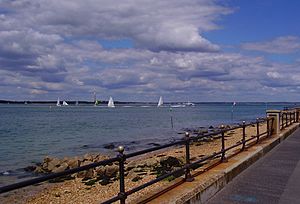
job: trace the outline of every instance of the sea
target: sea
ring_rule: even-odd
[[[68,156],[79,156],[93,152],[99,152],[105,154],[116,154],[115,149],[119,144],[125,146],[125,152],[130,152],[151,147],[154,145],[167,143],[182,138],[184,130],[202,127],[217,126],[221,124],[232,124],[241,123],[241,121],[253,121],[258,117],[265,117],[267,109],[281,109],[298,105],[294,103],[243,103],[237,103],[234,107],[232,103],[195,103],[195,106],[172,108],[168,104],[158,108],[153,104],[132,103],[128,104],[116,104],[116,108],[109,108],[105,106],[79,105],[77,106],[73,105],[57,107],[53,104],[48,105],[28,104],[27,105],[5,104],[0,104],[0,186],[26,179],[33,176],[31,173],[25,172],[23,168],[41,162],[45,156],[49,156],[62,158]]]

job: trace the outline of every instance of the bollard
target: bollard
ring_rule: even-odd
[[[257,128],[256,126],[257,130],[256,129],[257,132],[257,139],[256,143],[260,142],[259,141],[259,117],[258,119],[257,117],[256,122]]]
[[[245,142],[246,138],[246,135],[245,130],[246,126],[245,125],[245,121],[241,122],[244,124],[242,124],[243,132],[242,145],[242,150],[241,148],[242,152],[245,148],[245,146],[246,140]]]
[[[125,192],[125,182],[124,167],[124,163],[126,159],[125,155],[124,154],[124,147],[119,145],[118,150],[119,153],[117,157],[119,158],[119,170],[120,176],[119,174],[120,180],[120,191],[118,195],[120,198],[120,202],[121,204],[125,204],[125,201],[127,196]]]
[[[284,126],[284,112],[283,112],[279,110],[267,110],[267,115],[269,118],[273,118],[273,120],[272,127],[268,127],[272,129],[272,134],[279,134],[280,132],[280,119],[281,117],[282,126],[281,126],[283,130]]]
[[[190,167],[187,166],[190,164],[190,143],[189,132],[185,132],[185,139],[186,155],[186,166],[185,177],[185,181],[190,182],[194,180],[194,179],[191,174],[190,171]]]

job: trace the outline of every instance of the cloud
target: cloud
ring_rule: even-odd
[[[229,8],[219,5],[218,1],[202,0],[178,1],[141,1],[126,0],[118,2],[112,1],[78,1],[38,0],[10,1],[6,0],[0,3],[0,85],[1,97],[19,99],[23,100],[27,98],[38,99],[55,99],[59,96],[62,98],[91,100],[91,90],[96,90],[100,99],[113,95],[118,100],[149,100],[156,99],[158,95],[164,95],[167,100],[187,100],[186,95],[191,100],[205,101],[210,100],[232,100],[239,97],[254,100],[258,97],[268,96],[273,93],[283,93],[290,90],[298,90],[300,76],[297,67],[300,63],[292,65],[272,63],[261,57],[251,57],[236,53],[225,53],[214,43],[203,37],[203,33],[220,28],[216,22],[219,18],[233,11]],[[133,47],[118,49],[106,49],[101,44],[101,40],[117,40],[128,39],[134,43]],[[281,51],[298,50],[297,46],[287,49],[293,41],[296,46],[298,38],[289,36],[275,39],[279,50],[279,44],[286,44]],[[264,49],[270,48],[265,45]]]
[[[300,50],[300,38],[296,36],[283,36],[281,37],[275,38],[274,40],[266,42],[261,42],[245,43],[241,45],[242,49],[256,51],[264,52],[268,53],[281,54],[287,54],[296,52]]]
[[[219,29],[215,22],[219,17],[231,13],[231,9],[218,5],[213,1],[206,0],[174,1],[170,2],[166,0],[156,1],[138,0],[140,1],[125,0],[116,2],[105,0],[100,1],[92,0],[83,1],[77,0],[70,1],[48,0],[37,1],[37,0],[24,1],[4,1],[1,6],[5,9],[14,11],[3,15],[0,19],[0,24],[3,30],[11,30],[21,28],[31,28],[40,32],[64,37],[75,36],[77,37],[88,36],[92,38],[109,39],[121,39],[123,38],[132,39],[136,46],[158,51],[162,50],[185,51],[216,51],[220,48],[206,39],[200,34],[201,32]]]

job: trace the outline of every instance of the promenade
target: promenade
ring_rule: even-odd
[[[208,204],[225,204],[256,203],[293,204],[300,203],[300,128],[293,133],[293,134],[258,161],[243,172],[227,185],[218,193],[208,201]]]

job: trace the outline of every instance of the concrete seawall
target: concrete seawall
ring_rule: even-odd
[[[195,180],[192,182],[185,182],[160,196],[146,203],[191,203],[204,203],[224,187],[228,183],[235,177],[252,164],[267,153],[276,146],[293,133],[299,126],[299,124],[294,124],[277,134],[263,140],[257,144],[249,147],[244,151],[229,158],[227,162],[221,163],[212,168],[208,171],[206,171],[195,177]]]

